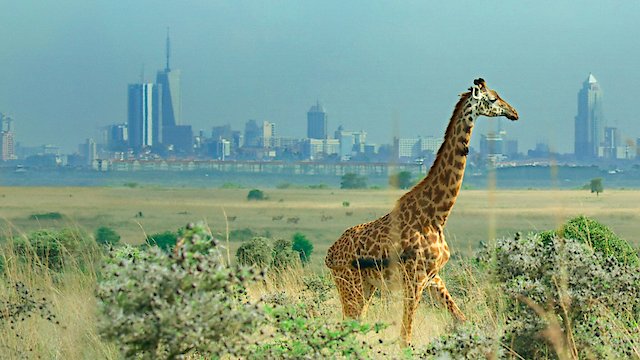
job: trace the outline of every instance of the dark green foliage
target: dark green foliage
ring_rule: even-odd
[[[247,358],[252,359],[334,359],[339,358],[358,359],[371,358],[371,349],[367,342],[359,340],[359,336],[378,333],[387,326],[378,323],[371,325],[352,320],[338,323],[329,322],[325,319],[310,316],[308,311],[303,305],[294,306],[267,308],[266,310],[270,324],[274,327],[275,333],[270,341],[258,345]],[[386,358],[389,354],[379,353],[380,358]]]
[[[31,263],[36,266],[45,266],[52,270],[61,270],[68,263],[83,265],[82,264],[94,252],[88,235],[78,229],[67,229],[69,228],[60,230],[40,230],[32,232],[25,237],[19,237],[14,239],[14,250],[20,260]]]
[[[31,214],[29,217],[30,220],[60,220],[64,217],[61,213],[57,212],[47,212],[49,213]]]
[[[242,244],[236,251],[236,259],[239,264],[251,266],[251,265],[263,268],[267,267],[271,264],[273,248],[268,238],[260,237],[255,237],[250,240]]]
[[[291,240],[283,239],[277,239],[273,241],[273,249],[271,267],[274,269],[278,269],[283,270],[299,264],[300,260],[300,256],[298,252],[293,249]]]
[[[164,231],[166,232],[154,234],[149,236],[147,240],[147,243],[152,246],[156,246],[165,251],[169,251],[173,249],[177,242],[178,236],[176,233],[169,231]]]
[[[253,189],[251,190],[250,190],[247,196],[247,199],[250,200],[265,200],[266,198],[266,196],[263,191],[262,191],[258,189]]]
[[[99,227],[96,231],[95,238],[97,243],[103,245],[116,245],[120,240],[120,235],[114,230],[108,227]]]
[[[590,181],[590,185],[589,185],[591,193],[595,193],[594,192],[599,196],[599,193],[603,192],[604,188],[603,185],[602,178],[595,178]]]
[[[408,171],[401,171],[400,173],[394,174],[389,177],[389,184],[392,188],[401,189],[406,189],[410,188],[413,184],[412,178],[412,174]]]
[[[314,248],[312,243],[308,240],[304,234],[300,233],[295,233],[293,236],[293,242],[292,246],[293,250],[298,252],[301,260],[303,264],[309,262],[312,253]]]
[[[217,242],[205,227],[200,225],[190,225],[181,232],[184,245],[175,253],[166,253],[155,247],[135,251],[118,249],[111,253],[103,271],[97,292],[101,317],[99,324],[100,333],[105,339],[117,343],[126,359],[176,359],[192,353],[204,358],[233,358],[250,353],[247,338],[255,338],[254,333],[265,318],[260,307],[247,301],[245,289],[248,283],[263,279],[253,269],[245,267],[235,268],[227,266],[217,246]]]
[[[254,238],[242,244],[236,252],[236,259],[240,264],[247,265],[253,265],[257,267],[283,270],[299,263],[300,259],[299,254],[293,249],[291,240],[279,239],[272,240],[265,237],[254,237]]]
[[[602,253],[605,259],[612,256],[621,263],[636,266],[640,266],[640,261],[637,254],[630,244],[616,235],[613,231],[606,226],[594,220],[584,216],[579,216],[568,221],[557,234],[561,237],[575,239],[590,246],[595,251]]]
[[[640,347],[640,337],[637,332],[637,325],[640,321],[640,274],[636,266],[617,261],[615,257],[596,251],[583,241],[549,236],[548,232],[542,237],[535,235],[497,240],[494,249],[486,248],[479,258],[490,259],[492,253],[494,262],[489,264],[508,299],[504,314],[508,315],[503,343],[511,345],[516,352],[525,358],[543,358],[555,353],[549,342],[550,336],[563,336],[562,341],[570,348],[576,349],[580,358],[629,358],[633,347]],[[545,332],[552,324],[558,330],[554,333]],[[555,325],[547,321],[541,311],[555,321]]]
[[[366,177],[358,175],[354,173],[347,173],[341,177],[341,189],[362,189],[367,187],[367,181]]]

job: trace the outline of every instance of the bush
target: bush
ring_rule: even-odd
[[[271,245],[269,239],[262,237],[254,237],[254,238],[242,244],[236,251],[236,259],[239,264],[251,266],[252,265],[263,268],[268,267],[271,263],[273,250]]]
[[[412,354],[414,357],[422,359],[428,358],[445,359],[507,359],[506,354],[500,343],[500,337],[494,335],[495,331],[488,330],[482,331],[468,324],[466,324],[454,330],[454,332],[442,336],[434,340],[426,347],[422,351]]]
[[[35,265],[42,265],[56,271],[62,270],[66,263],[70,263],[84,265],[84,260],[87,260],[87,256],[93,254],[88,236],[82,231],[75,229],[64,229],[60,230],[40,230],[32,232],[25,237],[19,237],[14,239],[14,250],[20,260],[31,263],[35,261]]]
[[[408,189],[413,185],[412,176],[411,172],[407,171],[402,171],[398,173],[389,176],[389,184],[392,188],[401,189]]]
[[[251,190],[250,190],[247,196],[247,199],[250,200],[265,200],[266,198],[264,192],[258,189],[253,189]]]
[[[377,323],[372,325],[364,324],[354,320],[336,323],[329,322],[325,319],[312,317],[303,305],[267,308],[268,320],[275,330],[271,341],[259,345],[249,354],[248,359],[325,359],[354,358],[359,359],[370,358],[370,347],[366,342],[359,340],[359,336],[363,336],[371,333],[378,333],[387,326]],[[385,357],[389,355],[381,353],[377,355]]]
[[[310,261],[311,254],[313,251],[313,244],[308,240],[304,234],[300,233],[295,233],[293,236],[292,248],[299,253],[299,257],[303,264]]]
[[[366,181],[367,181],[366,177],[358,175],[354,173],[347,173],[341,177],[341,189],[360,189],[368,187]]]
[[[503,343],[510,344],[523,358],[541,358],[558,351],[551,344],[556,341],[582,358],[630,358],[634,347],[638,348],[640,341],[637,331],[637,325],[640,320],[640,273],[636,267],[620,262],[613,256],[607,257],[604,253],[596,251],[580,240],[551,237],[545,232],[545,239],[535,234],[524,238],[511,238],[498,240],[494,248],[479,256],[491,267],[509,300],[504,311],[507,317]]]
[[[299,254],[293,249],[291,240],[281,239],[277,239],[273,241],[273,250],[272,255],[271,268],[283,270],[299,264],[300,258]]]
[[[164,231],[166,232],[154,234],[148,237],[147,243],[152,246],[156,246],[165,251],[169,251],[173,249],[177,243],[178,237],[176,233],[169,231]]]
[[[240,264],[247,265],[253,265],[261,268],[284,269],[293,266],[299,262],[299,254],[293,250],[291,241],[282,239],[278,239],[272,240],[265,237],[255,237],[252,239],[242,244],[236,252],[236,259]]]
[[[114,230],[108,227],[99,227],[96,231],[95,238],[97,243],[103,245],[116,245],[120,240],[120,235]]]
[[[257,281],[262,277],[247,267],[233,268],[226,265],[214,239],[206,228],[201,225],[189,225],[182,233],[183,245],[177,252],[168,254],[157,248],[149,248],[128,259],[129,255],[124,254],[125,259],[116,260],[123,255],[121,250],[112,251],[103,271],[103,277],[99,283],[97,293],[100,311],[99,328],[100,334],[107,340],[116,342],[126,358],[176,359],[192,353],[205,358],[234,357],[249,354],[247,338],[253,338],[255,330],[264,319],[261,309],[246,300],[245,289],[249,282]]]
[[[613,255],[620,263],[636,266],[640,266],[640,262],[638,255],[630,244],[616,235],[613,231],[606,226],[592,219],[583,216],[579,216],[568,221],[557,234],[561,237],[575,239],[593,248],[593,250],[603,254],[605,259]]]

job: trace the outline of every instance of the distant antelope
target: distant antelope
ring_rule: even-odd
[[[297,217],[292,217],[287,219],[287,223],[292,223],[297,224],[300,219],[300,218],[296,216]]]
[[[284,215],[277,215],[279,216],[274,216],[272,217],[272,221],[278,221],[283,219],[284,217]]]
[[[228,221],[233,222],[237,219],[237,216],[228,216],[227,219]]]

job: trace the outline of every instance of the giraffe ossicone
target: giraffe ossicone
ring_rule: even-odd
[[[444,140],[426,177],[398,200],[391,212],[373,221],[348,228],[329,249],[324,263],[330,268],[339,293],[344,317],[359,318],[365,313],[376,288],[394,288],[395,283],[401,284],[404,292],[404,308],[401,335],[406,346],[411,342],[414,316],[424,290],[428,285],[457,321],[466,321],[465,317],[449,293],[444,282],[438,275],[439,271],[449,260],[450,252],[444,236],[444,227],[461,188],[472,130],[476,119],[480,116],[496,117],[504,116],[511,120],[518,120],[518,112],[495,92],[487,87],[484,79],[478,78],[468,92],[460,95],[446,130]]]

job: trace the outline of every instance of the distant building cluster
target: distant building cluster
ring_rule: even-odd
[[[120,162],[120,167],[127,168],[122,162],[152,162],[161,167],[171,167],[163,162],[205,160],[223,162],[292,162],[312,164],[353,163],[382,163],[427,166],[433,161],[443,141],[442,136],[415,136],[407,138],[394,137],[391,144],[372,144],[367,142],[367,131],[346,130],[341,124],[331,133],[326,108],[317,100],[306,113],[306,138],[282,137],[276,123],[269,120],[248,119],[242,128],[236,129],[229,124],[213,126],[210,131],[201,130],[195,135],[191,126],[183,123],[180,81],[181,72],[170,67],[170,41],[167,33],[166,46],[166,67],[156,73],[155,82],[145,81],[143,75],[138,83],[129,84],[127,90],[127,121],[110,125],[105,130],[102,139],[88,139],[78,146],[78,151],[71,155],[61,155],[59,147],[52,145],[30,147],[20,146],[15,141],[12,117],[0,113],[1,123],[0,144],[2,162],[22,160],[29,166],[67,166],[90,167],[100,170],[108,170],[113,162]],[[618,129],[605,121],[602,89],[594,76],[590,73],[578,93],[578,110],[575,119],[575,154],[564,155],[566,162],[591,163],[633,159],[640,156],[640,138],[633,140],[622,137]],[[524,154],[519,152],[518,140],[509,136],[502,127],[502,119],[497,119],[497,129],[480,135],[478,149],[470,149],[471,163],[481,166],[485,164],[523,164],[543,162],[557,156],[545,141],[538,141],[535,147]]]

